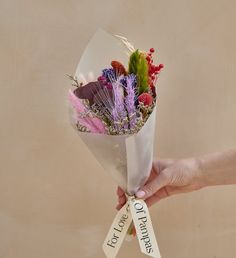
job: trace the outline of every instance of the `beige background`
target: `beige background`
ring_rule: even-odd
[[[115,213],[114,207],[116,202],[115,190],[116,186],[91,155],[68,123],[66,97],[70,83],[63,74],[74,72],[80,56],[90,38],[99,26],[111,32],[125,35],[139,47],[145,49],[152,46],[158,49],[160,61],[167,66],[160,79],[158,89],[159,100],[157,117],[156,152],[160,157],[185,157],[236,147],[236,88],[235,84],[236,50],[236,1],[210,0],[205,1],[193,0],[166,1],[156,0],[112,0],[93,1],[85,0],[0,0],[0,138],[1,142],[0,159],[0,258],[49,258],[104,257],[100,247]],[[206,189],[190,194],[177,196],[161,202],[151,210],[157,236],[163,258],[236,258],[236,221],[235,186]],[[119,257],[143,257],[139,252],[137,241],[123,245]]]

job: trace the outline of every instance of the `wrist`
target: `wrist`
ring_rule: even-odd
[[[213,153],[198,158],[199,162],[199,166],[201,169],[201,174],[202,182],[204,186],[212,186],[221,185],[236,184],[236,151],[234,150],[229,150],[229,151]]]

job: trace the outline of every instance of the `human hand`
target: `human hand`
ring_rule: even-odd
[[[162,199],[170,196],[176,194],[190,192],[201,188],[205,185],[202,181],[202,172],[198,160],[193,158],[188,159],[174,160],[167,159],[154,161],[153,164],[151,173],[149,178],[144,186],[136,193],[136,197],[141,198],[145,200],[148,206],[150,206]],[[118,200],[118,204],[116,208],[119,210],[126,202],[126,198],[125,193],[119,186],[117,190]]]

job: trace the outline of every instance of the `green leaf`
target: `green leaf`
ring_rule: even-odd
[[[129,66],[128,70],[130,74],[132,73],[137,75],[137,83],[138,91],[139,95],[144,92],[148,92],[149,87],[148,84],[148,64],[144,54],[142,53],[138,50],[137,50],[131,54],[129,62]]]

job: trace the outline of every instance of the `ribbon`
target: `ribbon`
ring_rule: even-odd
[[[125,238],[127,232],[133,220],[136,231],[141,251],[141,252],[149,256],[156,258],[161,258],[160,252],[158,246],[152,224],[151,219],[148,208],[145,202],[130,195],[127,202],[117,214],[111,226],[109,231],[103,244],[103,250],[107,258],[115,258]]]

